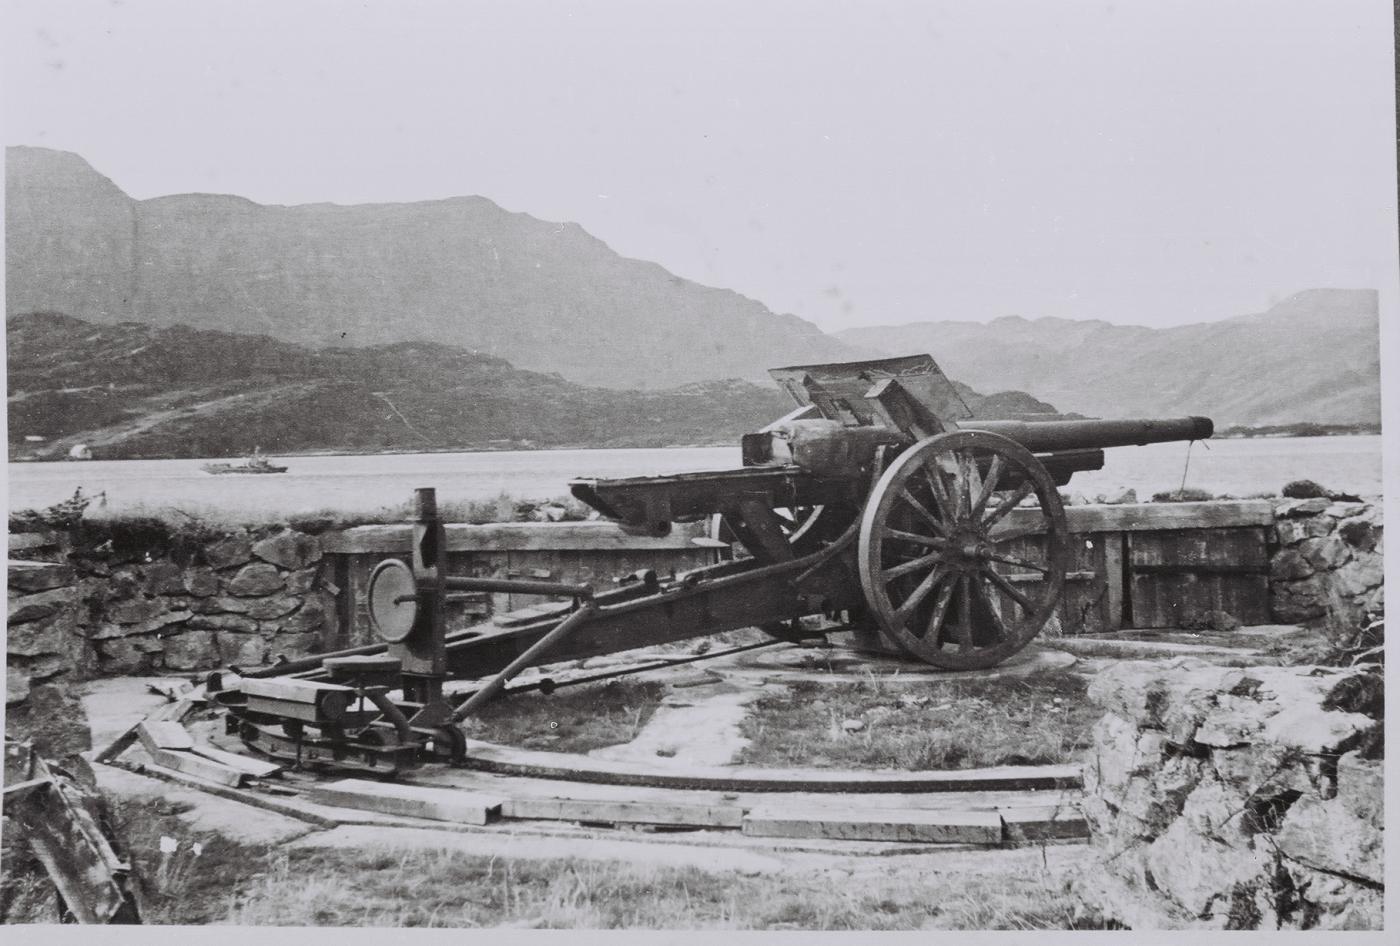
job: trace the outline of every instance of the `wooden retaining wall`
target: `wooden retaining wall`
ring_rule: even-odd
[[[628,536],[609,521],[549,523],[448,524],[446,530],[449,574],[480,577],[519,578],[594,585],[596,591],[608,590],[616,578],[649,568],[663,576],[717,562],[728,545],[706,538],[703,523],[676,526],[668,537],[658,538]],[[375,642],[367,621],[366,598],[368,575],[378,561],[410,555],[412,526],[399,524],[358,527],[322,536],[322,549],[332,563],[332,580],[336,586],[340,633],[336,647]],[[483,593],[449,605],[449,626],[461,626],[548,600],[539,596]]]
[[[1269,624],[1269,532],[1274,520],[1272,502],[1252,501],[1076,506],[1065,509],[1071,536],[1067,585],[1060,612],[1064,633],[1079,634],[1124,628],[1178,626],[1184,616],[1224,610],[1244,624]],[[648,567],[663,575],[714,563],[726,546],[705,537],[703,524],[677,526],[669,537],[630,537],[609,522],[578,523],[514,523],[446,526],[449,566],[452,574],[588,583],[603,591],[616,578]],[[339,637],[329,647],[373,642],[364,607],[368,574],[380,560],[410,553],[411,525],[380,525],[355,528],[321,537],[338,597]],[[483,594],[451,606],[449,621],[464,624],[541,602],[538,596]],[[1029,524],[1035,512],[1016,511],[1007,524]]]
[[[1186,616],[1224,610],[1246,625],[1269,623],[1269,538],[1274,519],[1273,504],[1265,500],[1066,507],[1066,517],[1071,535],[1068,579],[1060,613],[1064,633],[1077,634],[1128,628],[1177,627]],[[1028,525],[1035,513],[1018,511],[1007,519],[1015,527],[1019,516]]]

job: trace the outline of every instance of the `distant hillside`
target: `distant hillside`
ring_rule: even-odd
[[[426,340],[484,352],[530,370],[557,372],[574,381],[616,388],[659,388],[726,377],[763,380],[770,365],[848,360],[862,355],[802,319],[774,313],[760,303],[728,290],[705,287],[675,276],[654,263],[623,258],[575,224],[549,222],[506,211],[481,196],[405,204],[265,206],[234,196],[194,194],[135,201],[76,154],[37,148],[6,148],[6,314],[58,311],[102,324],[135,321],[263,335],[309,346],[362,346]]]
[[[779,390],[742,381],[699,382],[663,391],[637,392],[580,386],[556,375],[519,370],[504,360],[450,346],[416,341],[358,348],[311,349],[265,337],[175,327],[160,329],[132,321],[102,326],[56,313],[12,318],[7,326],[10,457],[57,458],[79,443],[89,444],[98,458],[230,456],[250,452],[256,445],[272,454],[315,450],[353,452],[482,449],[533,446],[639,447],[731,442],[788,412],[793,404]],[[997,417],[1054,409],[1016,391],[985,397],[969,390],[963,395],[978,416]]]
[[[837,336],[846,342],[892,354],[929,351],[948,374],[982,390],[1012,388],[1030,391],[1066,410],[1099,417],[1210,415],[1219,426],[1303,423],[1376,424],[1380,422],[1378,295],[1374,290],[1315,289],[1296,294],[1263,313],[1161,330],[1091,321],[1005,317],[986,323],[947,321],[846,330]]]

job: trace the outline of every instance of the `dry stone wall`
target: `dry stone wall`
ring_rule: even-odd
[[[1383,761],[1375,758],[1382,737],[1383,701],[1380,675],[1361,670],[1317,667],[1224,668],[1186,659],[1165,664],[1125,661],[1097,676],[1089,696],[1105,709],[1085,770],[1085,809],[1096,857],[1077,882],[1080,895],[1102,914],[1135,929],[1379,929],[1383,902]]]
[[[67,673],[81,676],[193,671],[230,664],[258,665],[279,654],[291,657],[317,652],[335,633],[336,612],[329,582],[322,572],[328,568],[319,537],[284,528],[255,533],[244,531],[214,537],[174,554],[130,553],[115,558],[101,547],[57,554],[65,563],[10,562],[9,572],[10,615],[7,654],[7,694],[24,694],[28,683]]]
[[[1334,620],[1345,626],[1358,627],[1367,615],[1380,615],[1384,607],[1383,526],[1380,502],[1334,502],[1325,498],[1285,500],[1276,505],[1273,538],[1276,544],[1270,563],[1270,609],[1275,619],[1283,623],[1310,623]]]

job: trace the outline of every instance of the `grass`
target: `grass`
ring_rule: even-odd
[[[469,738],[521,748],[577,753],[632,741],[651,718],[664,695],[665,687],[662,683],[620,679],[604,683],[567,688],[547,696],[536,691],[490,702],[461,726]]]
[[[832,684],[807,681],[790,684],[786,693],[759,699],[740,730],[751,741],[737,760],[745,764],[928,770],[1072,762],[1089,745],[1091,728],[1101,714],[1086,698],[1087,681],[1068,671],[1044,671],[1021,677],[940,680],[923,683],[893,683],[872,677],[857,684]],[[847,720],[860,720],[864,728],[851,732],[842,726]]]
[[[941,929],[1069,929],[1077,924],[1067,876],[1037,865],[937,874],[935,859],[925,868],[893,872],[876,866],[856,882],[847,871],[809,870],[757,875],[611,860],[497,858],[460,851],[400,850],[385,846],[359,849],[286,849],[237,843],[211,833],[195,831],[179,818],[182,808],[159,800],[114,805],[110,819],[134,868],[145,923],[156,925],[427,927],[876,930]],[[7,848],[0,894],[0,923],[50,923],[55,921],[53,893],[38,864]]]

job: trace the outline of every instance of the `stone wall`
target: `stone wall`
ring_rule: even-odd
[[[319,537],[284,528],[213,536],[199,542],[182,541],[174,551],[157,543],[144,552],[138,547],[115,553],[110,544],[74,548],[65,536],[52,564],[11,562],[9,568],[10,620],[6,678],[42,679],[63,672],[80,676],[196,671],[231,664],[256,666],[281,653],[293,658],[320,650],[336,634],[334,598],[322,573],[326,565]]]
[[[1085,813],[1091,827],[1094,858],[1077,882],[1079,895],[1102,914],[1135,929],[1379,929],[1383,902],[1383,761],[1374,760],[1382,735],[1383,700],[1380,675],[1355,669],[1308,667],[1225,668],[1184,659],[1167,664],[1123,662],[1097,676],[1089,696],[1105,709],[1085,771]]]
[[[77,573],[67,564],[38,562],[11,562],[8,571],[8,612],[6,678],[6,704],[16,704],[28,698],[32,686],[81,673],[87,654],[86,641],[81,632]]]
[[[1275,507],[1274,546],[1270,564],[1270,609],[1274,619],[1282,623],[1309,623],[1333,620],[1348,628],[1360,627],[1366,615],[1379,615],[1383,610],[1383,528],[1380,502],[1336,502],[1323,498],[1280,501]]]

